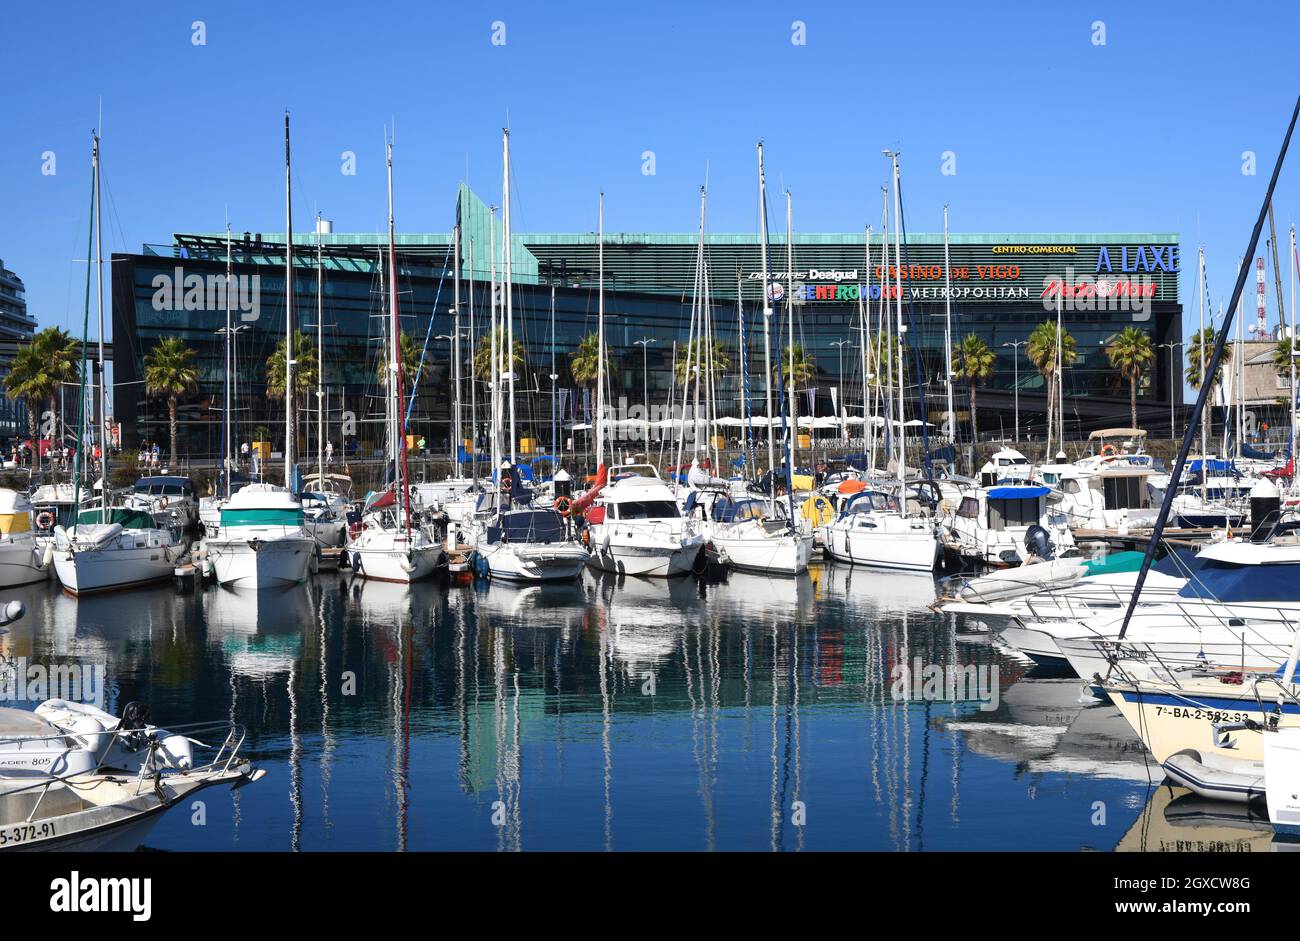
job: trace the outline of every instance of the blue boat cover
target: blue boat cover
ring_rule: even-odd
[[[987,496],[991,499],[1034,499],[1045,496],[1051,491],[1047,486],[998,486],[989,490]]]

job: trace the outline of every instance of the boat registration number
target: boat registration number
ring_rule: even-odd
[[[24,824],[8,827],[0,828],[0,847],[18,844],[36,839],[42,839],[56,835],[55,823],[48,821],[38,823]]]
[[[1251,716],[1248,712],[1232,712],[1185,707],[1177,707],[1155,706],[1155,715],[1219,723],[1224,722],[1244,722]]]

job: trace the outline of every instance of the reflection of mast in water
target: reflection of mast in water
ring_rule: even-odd
[[[241,802],[242,796],[240,787],[232,790],[232,823],[234,834],[233,842],[238,843],[241,818]],[[233,727],[236,723],[237,699],[236,675],[233,669],[228,674],[228,683],[230,692],[228,716],[228,720]]]
[[[778,738],[777,718],[778,714],[778,691],[779,687],[777,675],[778,661],[778,644],[777,627],[773,623],[772,632],[771,663],[771,699],[770,730],[771,746],[770,750],[771,772],[770,813],[770,845],[773,853],[779,850],[779,831],[781,820],[781,809],[779,797],[777,744]]]
[[[458,778],[462,792],[469,793],[472,788],[467,695],[466,655],[465,655],[467,616],[465,608],[468,601],[463,596],[456,609],[455,626],[455,656],[456,672],[455,705],[458,724]]]
[[[717,758],[716,729],[719,694],[716,646],[717,627],[709,633],[709,655],[707,664],[702,652],[705,633],[711,631],[702,620],[693,630],[689,628],[682,645],[682,657],[692,723],[692,754],[697,766],[698,786],[706,821],[706,848],[712,852],[715,848],[715,820],[713,800]],[[692,663],[691,640],[694,636],[694,667]],[[698,700],[695,692],[698,679]]]
[[[496,742],[496,761],[498,798],[504,811],[504,823],[498,829],[498,850],[521,851],[521,825],[519,799],[519,691],[517,670],[512,671],[513,708],[507,713],[505,642],[507,635],[503,628],[499,626],[493,629],[493,683]]]
[[[410,735],[411,622],[406,617],[399,615],[397,622],[398,635],[395,661],[390,670],[390,691],[394,720],[394,786],[396,801],[395,825],[398,851],[405,852],[407,847],[409,824],[409,761]]]
[[[612,780],[612,756],[610,735],[611,725],[611,700],[608,679],[612,670],[608,623],[598,612],[599,662],[599,685],[602,711],[601,736],[603,763],[604,810],[604,843],[606,851],[613,851],[611,786]]]
[[[950,730],[951,750],[951,794],[950,817],[954,826],[959,825],[958,807],[959,803],[961,759],[964,749],[964,742],[954,730]],[[949,662],[955,670],[958,662],[957,655],[957,613],[950,613],[948,620],[949,654]],[[951,714],[955,721],[959,715],[959,708],[956,695],[956,683],[952,688],[952,697]]]
[[[335,746],[335,738],[329,727],[328,670],[328,622],[325,609],[326,597],[328,593],[322,590],[320,594],[318,619],[320,627],[319,642],[319,657],[322,743],[321,747],[320,766],[322,797],[322,813],[326,834],[333,830],[329,807],[329,793],[331,781],[331,771],[330,764]]]
[[[298,732],[297,721],[298,711],[296,686],[297,670],[297,661],[291,661],[288,672],[286,686],[289,705],[289,723],[290,745],[289,765],[290,769],[291,802],[293,807],[293,819],[291,831],[291,849],[295,852],[299,852],[303,820],[302,779],[301,759],[302,755],[301,742]]]

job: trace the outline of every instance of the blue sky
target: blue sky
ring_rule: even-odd
[[[797,230],[854,231],[878,220],[885,147],[900,148],[910,230],[938,231],[948,201],[953,232],[1178,232],[1183,238],[1185,326],[1193,328],[1195,243],[1205,242],[1214,298],[1227,297],[1297,92],[1294,47],[1300,32],[1300,4],[966,3],[867,4],[818,2],[575,4],[318,3],[290,5],[204,2],[23,4],[7,9],[0,85],[5,91],[0,148],[0,257],[26,281],[30,308],[41,324],[79,324],[84,275],[90,136],[102,97],[108,249],[138,251],[142,242],[167,242],[174,231],[220,231],[228,214],[235,231],[283,230],[281,127],[285,107],[293,114],[296,227],[306,230],[318,206],[340,233],[384,227],[383,126],[395,120],[399,230],[448,231],[456,183],[464,178],[489,202],[500,195],[500,127],[511,124],[516,231],[594,231],[597,190],[605,189],[607,231],[692,231],[707,169],[712,232],[756,230],[755,141],[765,139],[770,186],[793,191]],[[1293,151],[1275,201],[1280,241],[1300,208],[1300,153]],[[340,173],[343,150],[357,153],[356,176]],[[1257,176],[1242,174],[1243,150],[1257,154]],[[956,153],[956,175],[940,173],[943,151]],[[655,151],[656,174],[642,174],[642,153]],[[505,45],[492,45],[493,21],[505,22]],[[791,43],[793,22],[805,23],[806,45]],[[41,174],[46,150],[56,154],[56,174]],[[196,19],[204,23],[206,45],[191,42]],[[1096,20],[1105,24],[1105,45],[1093,45]]]

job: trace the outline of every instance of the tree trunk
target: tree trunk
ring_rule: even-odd
[[[56,395],[51,393],[49,400],[51,419],[50,432],[47,438],[52,442],[55,440],[58,426],[57,413]]]
[[[977,414],[977,395],[975,382],[970,382],[971,415],[973,440],[977,440],[978,431]]]
[[[173,471],[178,464],[177,451],[177,437],[178,433],[177,416],[177,398],[168,398],[170,443],[170,461]]]
[[[1136,417],[1137,401],[1137,378],[1135,374],[1130,377],[1131,421],[1131,428],[1138,428]]]

